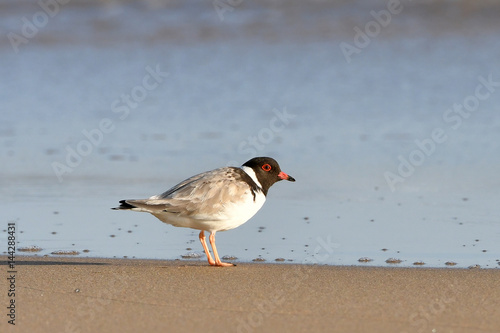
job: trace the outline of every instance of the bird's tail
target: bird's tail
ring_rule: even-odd
[[[139,200],[123,200],[119,201],[120,206],[111,209],[115,210],[129,210],[141,212],[156,213],[165,211],[169,207],[164,200],[141,199]]]
[[[137,207],[127,202],[127,200],[121,200],[120,202],[119,200],[120,206],[113,208],[110,209],[117,210],[130,210],[136,208],[138,208]]]

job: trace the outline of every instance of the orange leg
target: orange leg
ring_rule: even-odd
[[[210,233],[209,240],[213,250],[215,261],[215,265],[217,266],[226,267],[231,266],[235,266],[235,265],[231,263],[227,263],[221,262],[221,261],[218,254],[215,243],[215,231],[213,231]]]
[[[209,264],[213,266],[217,264],[216,263],[211,256],[210,252],[206,243],[206,238],[203,230],[202,230],[199,235],[199,239],[203,247],[207,257]]]

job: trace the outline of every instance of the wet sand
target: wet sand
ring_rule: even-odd
[[[243,264],[230,268],[209,267],[204,261],[175,261],[81,258],[23,257],[16,260],[16,325],[11,331],[36,332],[197,332],[396,332],[498,332],[500,328],[500,269],[457,269],[391,268],[289,265],[285,264]],[[3,267],[1,283],[2,305],[7,303],[6,256],[0,258]],[[2,332],[8,324],[4,314],[0,325]]]

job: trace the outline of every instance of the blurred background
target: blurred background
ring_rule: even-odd
[[[446,262],[456,262],[460,266],[500,267],[499,175],[500,149],[500,2],[487,0],[287,1],[220,0],[192,1],[0,0],[0,79],[0,191],[5,229],[8,221],[17,221],[21,249],[44,256],[60,250],[84,256],[155,258],[161,259],[202,258],[196,232],[164,225],[149,215],[111,211],[119,199],[148,197],[160,193],[193,174],[223,166],[238,165],[255,156],[272,156],[279,161],[283,170],[296,178],[298,182],[275,184],[262,211],[242,227],[218,235],[218,251],[242,261],[258,260],[353,265],[385,265],[391,257],[408,266],[421,261],[429,266],[444,266]],[[357,261],[364,256],[374,260],[365,264]]]

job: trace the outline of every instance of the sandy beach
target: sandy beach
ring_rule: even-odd
[[[6,256],[0,256],[0,332],[92,332],[267,332],[500,333],[500,112],[500,0],[447,0],[403,1],[381,0],[336,1],[134,0],[19,0],[0,2],[0,26],[5,42],[0,44],[2,88],[0,92],[0,190],[3,224],[0,228],[0,255],[17,251],[15,267],[9,270]],[[216,236],[220,257],[233,258],[238,267],[216,268],[206,264],[197,231],[171,227],[148,214],[111,211],[123,199],[141,199],[157,195],[193,175],[225,166],[239,166],[255,156],[272,156],[297,182],[272,186],[265,206],[246,224]]]
[[[449,269],[316,266],[278,264],[241,264],[232,268],[214,268],[201,261],[170,261],[86,258],[18,257],[16,263],[16,326],[9,325],[4,314],[0,327],[21,332],[148,332],[279,332],[498,332],[500,328],[500,269]],[[7,260],[5,256],[0,258],[3,266],[1,283],[2,297],[5,312],[7,284]]]

